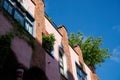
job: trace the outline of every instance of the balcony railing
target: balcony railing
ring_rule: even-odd
[[[28,31],[32,36],[34,31],[33,27],[34,29],[35,20],[29,13],[29,12],[24,9],[25,8],[21,6],[23,5],[19,4],[20,3],[15,1],[17,0],[3,0],[3,5],[2,5],[5,10],[15,19]]]

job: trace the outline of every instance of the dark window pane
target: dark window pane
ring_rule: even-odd
[[[6,11],[8,7],[8,5],[7,1],[4,0],[3,5],[3,6],[5,9]]]
[[[22,14],[17,10],[15,10],[14,17],[17,21],[21,23],[22,26],[24,26],[24,18]]]
[[[78,80],[85,80],[86,75],[83,71],[82,68],[80,68],[76,63],[76,67]]]
[[[8,7],[8,11],[12,16],[12,13],[13,7],[10,3]]]

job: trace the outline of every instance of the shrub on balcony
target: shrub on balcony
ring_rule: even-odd
[[[53,46],[55,41],[55,38],[53,34],[51,34],[47,35],[43,33],[42,38],[42,42],[43,40],[42,44],[43,48],[49,53],[53,50]]]

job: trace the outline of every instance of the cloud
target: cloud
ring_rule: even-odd
[[[120,47],[116,47],[118,48],[113,49],[113,57],[112,55],[111,60],[116,61],[114,62],[119,62],[120,64]]]
[[[113,26],[112,29],[116,31],[119,31],[120,33],[120,25],[115,25],[117,26]]]
[[[86,41],[88,37],[84,35],[83,43],[84,42]]]

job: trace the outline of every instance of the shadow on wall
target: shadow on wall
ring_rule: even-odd
[[[68,79],[65,78],[65,76],[61,75],[61,80],[75,80],[72,73],[68,71],[67,74],[68,72]]]
[[[17,69],[19,68],[20,64],[24,66],[23,67],[25,74],[23,76],[24,79],[27,80],[47,80],[47,78],[44,72],[45,70],[45,54],[44,54],[45,52],[43,48],[42,48],[40,43],[38,42],[40,41],[35,40],[35,44],[36,46],[34,51],[33,49],[33,53],[31,59],[30,57],[30,60],[27,56],[31,54],[27,54],[24,56],[22,56],[20,55],[26,51],[21,50],[21,47],[19,46],[15,46],[19,48],[16,48],[20,50],[16,50],[20,52],[18,53],[22,53],[17,57],[16,55],[17,53],[15,53],[13,49],[10,49],[9,53],[4,57],[6,57],[5,60],[0,59],[0,62],[4,61],[2,62],[4,63],[0,63],[0,80],[16,80],[17,76]],[[0,17],[3,17],[1,18],[0,18],[0,22],[2,22],[2,24],[0,24],[0,32],[2,29],[2,32],[0,36],[3,35],[2,33],[4,33],[4,35],[5,35],[10,32],[11,32],[11,28],[13,27],[9,28],[9,26],[13,25],[13,23],[11,23],[11,19],[10,21],[8,16],[10,15],[6,16],[5,15],[4,13],[3,15],[3,9],[0,13]],[[18,59],[18,57],[22,59],[20,60],[24,59],[23,60],[22,62],[26,60],[25,58],[28,58],[27,60],[29,59],[29,62],[31,61],[30,66],[32,67],[29,69],[27,68],[21,63],[20,62]],[[2,45],[3,42],[0,42],[1,50],[3,51],[0,51],[0,57],[4,56],[4,51],[2,49],[4,49],[7,47],[3,45],[5,44]],[[21,36],[20,39],[22,39],[25,41],[26,38],[29,38],[24,36],[25,39],[23,39]],[[26,44],[27,44],[31,47],[30,43],[31,45],[31,43],[26,42]],[[24,44],[21,44],[23,48],[24,47],[26,49],[24,46]],[[10,30],[6,31],[6,29],[7,28]],[[26,35],[30,34],[26,32]],[[9,22],[7,25],[6,22]],[[12,21],[14,21],[13,18]],[[3,19],[4,21],[4,22],[2,21]],[[37,66],[35,67],[32,66]],[[18,25],[17,27],[19,27]],[[18,31],[19,33],[19,30]]]
[[[68,76],[70,80],[75,80],[73,74],[72,73],[68,71]]]
[[[12,51],[12,49],[9,54],[8,53],[7,58],[4,62],[4,64],[0,64],[0,80],[16,80],[16,74],[17,64],[18,64],[17,60]]]
[[[41,69],[37,67],[33,67],[29,69],[29,70],[24,73],[24,77],[23,80],[48,80],[44,72],[44,71],[41,70]]]
[[[32,55],[32,57],[30,61],[31,61],[31,67],[30,69],[26,69],[25,67],[25,72],[23,76],[23,80],[55,80],[54,78],[55,76],[54,71],[59,73],[59,71],[58,71],[53,70],[57,67],[53,65],[52,64],[49,68],[52,72],[50,74],[52,73],[52,78],[48,79],[45,72],[49,72],[50,71],[46,71],[46,64],[48,64],[46,61],[46,51],[42,48],[42,44],[36,39],[35,40],[35,49]],[[16,80],[16,71],[19,65],[19,64],[23,64],[21,63],[19,63],[16,56],[15,57],[15,53],[11,50],[11,53],[10,51],[9,55],[5,61],[3,67],[0,66],[0,80]],[[71,74],[68,70],[68,73],[70,80],[74,80],[73,77],[72,72]],[[51,59],[53,59],[54,62],[55,63],[59,63],[56,59],[51,57],[50,55],[49,55]],[[61,80],[68,80],[63,76],[62,75]],[[49,61],[47,61],[52,63],[53,63],[53,62]],[[0,26],[0,27],[4,27],[5,26]],[[22,54],[22,49],[21,52]]]

